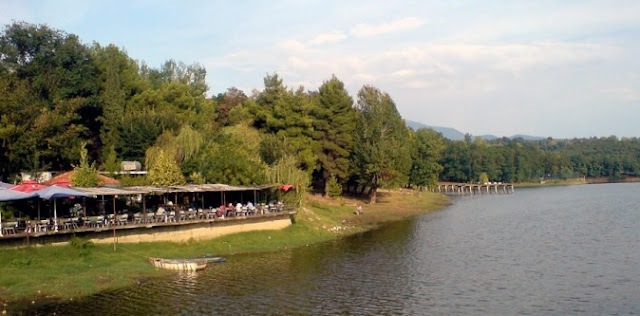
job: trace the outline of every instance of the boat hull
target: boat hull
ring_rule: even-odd
[[[207,261],[203,260],[193,259],[173,259],[153,258],[149,258],[149,261],[154,267],[164,269],[178,271],[196,271],[204,269],[207,265]]]

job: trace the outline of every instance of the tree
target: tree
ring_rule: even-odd
[[[310,173],[316,168],[317,157],[314,152],[315,143],[312,137],[314,130],[310,113],[313,101],[313,96],[304,92],[303,86],[294,91],[287,90],[276,73],[275,75],[268,75],[264,78],[265,88],[255,98],[255,102],[249,103],[249,110],[253,118],[253,126],[265,134],[274,134],[285,139],[295,149],[300,168]]]
[[[480,173],[478,180],[480,182],[478,183],[485,184],[489,182],[489,177],[487,173],[485,172]]]
[[[83,187],[94,187],[98,186],[99,181],[98,176],[98,172],[93,162],[89,165],[88,158],[88,152],[86,148],[86,143],[83,143],[80,152],[80,158],[79,165],[74,166],[74,172],[71,177],[71,181],[74,186]]]
[[[148,181],[155,186],[162,186],[181,185],[186,182],[180,168],[173,158],[171,154],[159,148],[156,153],[149,153],[148,156],[153,156],[153,159],[146,164],[148,169]]]
[[[241,106],[244,101],[247,100],[247,97],[243,91],[238,89],[234,87],[230,87],[224,94],[219,94],[216,99],[217,103],[216,111],[218,117],[217,121],[221,127],[232,125],[232,115],[231,111],[235,109],[236,107]]]
[[[122,123],[127,102],[135,95],[149,88],[149,86],[139,74],[139,68],[136,61],[131,58],[122,50],[112,44],[104,47],[95,42],[91,50],[92,56],[98,70],[98,81],[99,85],[98,98],[98,102],[102,109],[102,115],[98,118],[102,125],[100,131],[100,140],[105,149],[109,149],[112,145],[117,146],[120,141],[119,127]]]
[[[334,76],[330,80],[324,82],[320,88],[315,104],[311,112],[312,122],[314,128],[313,137],[317,144],[315,151],[317,158],[318,174],[323,185],[331,174],[339,182],[346,180],[349,175],[349,157],[353,148],[353,136],[356,126],[356,112],[353,106],[353,100],[344,87],[343,83]]]
[[[48,27],[20,22],[15,22],[5,28],[4,32],[0,37],[0,117],[6,117],[4,122],[10,123],[2,128],[2,150],[3,167],[8,165],[11,170],[29,169],[33,165],[48,166],[55,169],[66,169],[77,159],[78,139],[90,139],[88,146],[92,146],[94,138],[98,133],[100,126],[95,123],[101,111],[96,106],[93,97],[97,90],[96,79],[96,69],[88,49],[82,45],[77,37]],[[40,161],[33,161],[36,156]]]
[[[409,183],[422,187],[426,186],[431,187],[436,185],[438,180],[439,175],[443,168],[439,163],[444,147],[444,139],[440,134],[431,129],[418,129],[415,134],[414,144],[412,152],[412,165],[409,177]]]
[[[266,169],[266,179],[268,183],[277,184],[290,184],[295,186],[293,197],[288,204],[300,206],[304,203],[304,199],[306,190],[309,186],[310,178],[307,172],[299,168],[297,158],[291,155],[287,155],[283,157],[276,163]]]
[[[182,166],[183,171],[187,174],[198,172],[205,178],[207,182],[222,183],[237,185],[248,185],[263,184],[266,165],[261,160],[258,150],[260,143],[260,135],[258,131],[250,127],[239,125],[224,128],[217,134],[213,137],[211,141],[205,144],[202,149],[184,162]]]
[[[325,194],[329,196],[330,197],[336,197],[342,195],[342,186],[337,180],[335,176],[331,175],[327,181],[325,187]]]
[[[371,86],[364,86],[358,93],[358,110],[353,157],[354,170],[359,182],[363,189],[368,188],[368,196],[371,203],[375,203],[377,190],[381,187],[392,187],[408,181],[408,173],[410,166],[410,152],[408,147],[409,135],[408,131],[390,96]]]
[[[109,150],[104,162],[102,169],[106,171],[112,176],[113,176],[117,173],[116,172],[120,170],[120,163],[117,159],[117,154],[115,150],[115,145],[110,145]]]

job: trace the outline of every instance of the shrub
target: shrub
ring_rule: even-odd
[[[337,181],[336,177],[332,175],[328,180],[326,183],[325,188],[325,193],[330,197],[334,197],[341,196],[342,192],[342,185]]]

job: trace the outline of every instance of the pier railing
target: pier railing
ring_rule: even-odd
[[[507,183],[490,183],[482,184],[460,183],[438,183],[437,187],[432,188],[432,191],[446,194],[459,195],[491,194],[503,194],[514,193],[515,189],[513,184]]]

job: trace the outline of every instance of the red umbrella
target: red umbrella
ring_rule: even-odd
[[[24,181],[17,185],[10,188],[10,190],[18,191],[27,193],[30,192],[37,191],[48,187],[49,186],[45,185],[39,183],[35,181],[30,180],[28,181]]]
[[[28,193],[40,190],[49,187],[48,185],[41,184],[36,181],[30,180],[26,181],[24,181],[17,185],[10,188],[9,189],[11,190],[23,192]],[[40,203],[38,200],[38,209],[37,218],[40,219]]]

